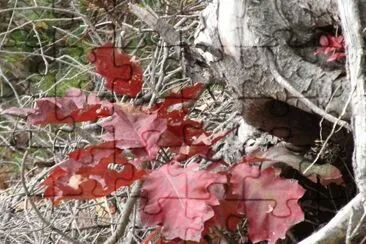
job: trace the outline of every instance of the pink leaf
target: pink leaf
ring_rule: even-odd
[[[199,241],[204,228],[204,223],[215,215],[212,207],[219,204],[218,197],[209,190],[215,184],[226,184],[226,176],[198,170],[198,164],[191,164],[186,168],[182,168],[175,164],[171,165],[165,165],[154,171],[146,177],[142,190],[142,198],[139,211],[141,216],[142,223],[147,226],[162,226],[161,232],[166,239],[171,240],[175,238],[179,238],[185,240]]]
[[[106,141],[115,141],[118,148],[123,149],[144,149],[150,157],[154,158],[159,149],[157,143],[162,133],[166,130],[167,126],[166,120],[158,118],[156,114],[147,114],[141,111],[126,113],[119,107],[115,106],[115,112],[112,117],[111,121],[104,122],[102,126],[104,127],[107,132],[102,138]]]
[[[338,49],[344,48],[344,39],[342,35],[336,37],[331,35],[328,35],[329,45],[330,46],[335,48]]]
[[[71,123],[93,120],[102,117],[110,116],[112,114],[113,110],[112,104],[106,101],[102,101],[92,93],[87,97],[81,90],[74,88],[70,88],[66,93],[64,97],[51,97],[38,99],[36,102],[36,106],[34,109],[24,108],[25,109],[17,108],[11,108],[3,112],[18,115],[22,115],[27,117],[27,122],[34,125],[39,124],[46,124]]]
[[[252,167],[245,164],[240,164],[233,167],[231,182],[234,195],[238,196],[242,203],[239,207],[239,212],[247,215],[249,225],[248,234],[252,242],[257,242],[268,239],[269,243],[274,243],[279,239],[284,238],[288,229],[294,225],[304,220],[304,214],[297,202],[303,195],[305,191],[295,180],[283,179],[275,175],[274,168],[269,168],[261,171],[256,167]]]
[[[322,47],[317,48],[315,52],[313,53],[316,55],[320,55],[318,54],[323,53],[327,55],[331,55],[327,60],[327,62],[330,62],[341,59],[345,57],[344,50],[344,36],[340,35],[336,37],[331,35],[324,36],[324,35],[320,37],[320,46]]]
[[[320,45],[324,47],[329,46],[329,44],[328,37],[323,35],[323,36],[320,37]]]

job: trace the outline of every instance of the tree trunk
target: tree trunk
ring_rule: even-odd
[[[332,138],[339,143],[345,142],[345,136],[351,136],[351,127],[348,122],[352,121],[355,148],[353,162],[357,185],[361,193],[331,220],[328,225],[305,240],[304,243],[329,243],[342,242],[351,243],[353,236],[349,236],[355,226],[364,226],[362,214],[366,193],[366,144],[365,140],[366,130],[366,109],[365,82],[366,78],[365,51],[366,1],[362,0],[339,0],[339,7],[336,0],[317,1],[313,0],[215,0],[203,11],[201,28],[197,33],[195,41],[197,51],[208,65],[204,67],[200,65],[193,66],[191,76],[197,79],[209,81],[215,80],[224,81],[231,85],[236,92],[239,107],[246,122],[257,128],[271,133],[297,145],[311,145],[320,132],[325,136],[332,134]],[[320,36],[328,34],[345,34],[347,62],[326,62],[326,57],[316,56],[314,52],[319,44]],[[334,134],[335,123],[347,129]],[[321,128],[318,123],[323,118],[330,122]]]
[[[202,70],[202,74],[211,74],[196,79],[217,80],[223,80],[234,87],[238,97],[239,105],[246,122],[258,128],[284,138],[290,142],[303,145],[311,144],[319,134],[318,122],[321,118],[320,113],[313,113],[315,108],[342,120],[350,120],[349,96],[350,86],[345,75],[344,63],[327,63],[324,58],[313,55],[321,34],[333,32],[339,25],[338,11],[336,1],[329,0],[325,1],[280,0],[268,1],[259,0],[255,1],[243,0],[215,0],[203,11],[202,26],[195,39],[195,43],[200,53],[209,65],[208,70]],[[281,85],[282,79],[289,87]],[[196,75],[198,69],[202,67],[194,68]]]
[[[213,0],[202,13],[201,25],[196,34],[194,46],[184,46],[185,64],[186,73],[194,80],[201,82],[225,82],[234,88],[238,106],[246,122],[260,130],[268,132],[298,146],[307,146],[314,143],[315,138],[327,136],[348,149],[347,154],[350,154],[353,143],[345,139],[352,137],[351,130],[353,131],[355,148],[353,162],[357,186],[361,192],[351,201],[323,228],[306,239],[303,243],[349,243],[359,236],[357,232],[365,228],[363,221],[366,217],[363,207],[366,197],[366,143],[365,139],[366,131],[366,71],[365,64],[366,54],[364,40],[365,36],[366,16],[366,0],[325,0],[321,1],[309,0]],[[327,62],[325,56],[317,56],[313,53],[319,45],[320,35],[328,35],[344,34],[346,43],[346,61]],[[178,34],[165,23],[159,21],[155,14],[135,6],[130,6],[133,12],[160,33],[165,41],[172,45],[180,44]],[[344,130],[336,130],[338,124]],[[341,34],[341,25],[344,30]]]

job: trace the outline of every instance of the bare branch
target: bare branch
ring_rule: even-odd
[[[365,198],[366,194],[366,131],[366,68],[365,60],[366,56],[365,44],[362,35],[362,28],[360,14],[361,1],[353,0],[340,0],[338,1],[341,20],[346,44],[347,64],[347,75],[352,87],[355,91],[353,98],[351,102],[353,114],[352,115],[353,132],[355,148],[353,156],[353,160],[356,182],[361,193]]]
[[[351,101],[352,109],[352,120],[354,140],[355,147],[353,157],[353,161],[356,180],[360,193],[351,201],[324,227],[319,231],[302,241],[301,243],[337,243],[344,242],[350,230],[348,225],[352,216],[358,216],[361,218],[356,228],[359,229],[364,217],[364,211],[363,207],[366,194],[366,140],[366,92],[366,73],[365,60],[366,56],[365,45],[362,35],[362,28],[360,16],[361,1],[353,0],[339,0],[338,2],[341,21],[346,44],[347,64],[347,75],[352,87],[351,91],[355,91]]]
[[[129,4],[129,7],[132,13],[136,15],[138,18],[142,20],[147,24],[153,29],[158,32],[161,36],[168,44],[173,45],[178,45],[181,43],[180,40],[180,36],[178,32],[174,29],[174,27],[168,24],[157,16],[156,13],[154,13],[152,9],[147,6],[143,8],[135,4]]]
[[[300,92],[299,92],[278,72],[273,55],[269,49],[267,47],[266,53],[266,57],[267,57],[271,72],[273,76],[278,83],[280,85],[286,89],[290,94],[294,96],[307,106],[310,110],[334,124],[338,124],[339,126],[344,127],[348,130],[350,131],[351,127],[348,122],[344,121],[339,118],[337,118],[317,106],[307,98]]]
[[[26,183],[25,178],[25,174],[24,176],[25,170],[25,163],[28,153],[28,151],[26,151],[23,156],[23,158],[21,168],[21,182],[26,196],[33,209],[36,213],[40,219],[45,225],[49,227],[63,238],[69,242],[74,243],[79,243],[79,241],[75,240],[67,235],[62,231],[57,228],[51,223],[42,215],[33,201],[30,197],[31,196]]]
[[[143,182],[139,179],[134,186],[133,186],[131,194],[125,205],[124,212],[122,216],[121,217],[122,223],[121,221],[116,230],[113,234],[104,244],[113,244],[117,242],[124,234],[127,226],[129,222],[129,217],[138,198],[139,193],[141,189]]]
[[[323,244],[342,243],[345,238],[350,216],[352,211],[355,211],[354,215],[362,216],[363,206],[362,195],[358,194],[355,198],[350,201],[346,206],[342,208],[332,220],[320,230],[309,237],[301,241],[299,244],[321,243]]]

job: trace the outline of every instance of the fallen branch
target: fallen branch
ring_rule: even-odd
[[[157,31],[164,41],[173,46],[179,46],[181,43],[180,36],[179,32],[175,30],[175,28],[164,21],[158,17],[156,13],[149,7],[144,5],[144,9],[136,4],[133,4],[129,3],[129,7],[131,12],[148,25],[154,30]]]
[[[27,199],[31,205],[36,214],[39,218],[44,224],[45,226],[50,228],[54,231],[61,236],[61,238],[66,240],[67,242],[72,243],[80,243],[79,241],[72,238],[59,229],[57,228],[44,217],[35,204],[31,197],[25,178],[25,164],[28,154],[28,150],[24,153],[21,166],[21,182]]]
[[[135,184],[132,189],[131,194],[125,205],[124,212],[120,219],[122,220],[119,224],[117,228],[113,234],[104,244],[112,244],[117,243],[118,240],[125,234],[125,230],[129,222],[129,217],[138,198],[143,182],[141,180],[137,180]]]
[[[362,195],[366,198],[366,114],[366,66],[365,62],[366,56],[365,45],[362,34],[362,27],[360,17],[360,12],[359,8],[362,7],[361,2],[363,1],[351,0],[339,0],[338,2],[344,38],[345,38],[347,61],[346,70],[347,68],[347,75],[352,87],[355,91],[354,95],[351,101],[352,109],[352,119],[354,143],[355,147],[353,155],[353,163],[355,176],[357,185]]]
[[[351,131],[351,127],[348,122],[344,121],[339,118],[337,118],[317,106],[292,86],[289,81],[288,81],[278,72],[273,55],[269,49],[266,50],[266,55],[271,72],[277,83],[287,90],[290,94],[297,98],[304,104],[312,111],[316,114],[322,117],[332,123],[340,125],[341,127],[345,127],[348,131]]]
[[[317,232],[313,234],[309,237],[301,241],[299,244],[303,244],[322,243],[322,244],[343,243],[345,239],[349,220],[351,216],[352,211],[356,211],[352,214],[362,216],[363,212],[363,199],[361,194],[359,194],[354,198],[336,214],[336,216],[332,219],[322,228]]]
[[[353,163],[357,186],[361,192],[351,201],[325,226],[319,231],[302,241],[303,244],[314,243],[342,243],[351,241],[346,239],[352,237],[355,232],[363,225],[364,213],[364,201],[366,194],[366,100],[366,71],[365,60],[366,56],[365,45],[362,34],[362,27],[360,19],[360,12],[359,8],[366,7],[361,5],[361,1],[353,0],[338,0],[338,4],[346,46],[347,64],[346,66],[348,79],[351,84],[351,91],[355,91],[354,95],[351,102],[352,108],[352,123],[355,149],[353,155]],[[349,225],[352,221],[351,216],[360,218],[355,229],[352,232]],[[350,232],[354,233],[350,236],[347,236]]]

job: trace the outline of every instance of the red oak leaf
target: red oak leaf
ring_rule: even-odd
[[[231,129],[231,131],[223,132],[218,133],[211,137],[212,136],[207,136],[207,132],[203,134],[193,141],[191,145],[187,145],[183,144],[179,149],[177,148],[172,148],[172,151],[176,154],[174,158],[175,160],[180,161],[186,160],[191,157],[195,155],[198,155],[205,158],[210,159],[214,156],[215,152],[212,150],[212,146],[221,139],[223,138],[232,131]]]
[[[120,149],[115,148],[113,143],[102,143],[104,144],[90,146],[84,149],[79,149],[69,154],[69,159],[65,160],[58,167],[57,166],[41,185],[47,186],[44,193],[44,197],[51,198],[54,204],[58,204],[62,199],[91,199],[105,196],[115,191],[120,187],[129,185],[144,175],[144,171],[138,170],[123,157]],[[110,163],[122,166],[120,170],[114,170],[107,168]]]
[[[204,228],[204,223],[215,215],[212,207],[219,204],[218,196],[209,190],[218,184],[225,184],[227,180],[225,176],[205,171],[198,171],[198,164],[191,164],[186,168],[182,168],[176,164],[170,165],[165,165],[149,174],[146,178],[143,185],[141,193],[142,198],[140,202],[140,206],[139,211],[142,223],[147,226],[154,226],[158,225],[162,226],[161,233],[166,239],[171,240],[175,238],[179,238],[185,240],[199,241]]]
[[[205,132],[202,127],[202,123],[194,120],[186,119],[188,120],[182,120],[178,122],[171,122],[167,124],[167,130],[162,135],[158,143],[160,146],[164,146],[174,148],[178,148],[183,145],[192,145],[195,140],[201,135]]]
[[[173,92],[166,96],[163,102],[156,104],[150,111],[157,111],[160,118],[165,118],[174,122],[178,122],[183,120],[183,118],[187,115],[188,111],[187,103],[194,101],[194,100],[203,89],[205,85],[198,83],[192,86],[185,87],[179,92]]]
[[[24,108],[11,108],[2,112],[5,113],[19,115],[27,117],[27,122],[34,125],[39,124],[46,124],[71,123],[93,120],[102,117],[110,116],[113,112],[113,108],[112,104],[106,101],[101,101],[95,94],[91,94],[87,97],[81,90],[74,88],[70,88],[66,93],[64,97],[51,97],[38,99],[36,102],[36,106],[34,109]]]
[[[185,119],[178,122],[173,122],[172,120],[168,122],[167,130],[162,134],[158,142],[159,146],[169,147],[174,152],[176,156],[175,160],[185,160],[194,155],[199,155],[207,157],[211,154],[211,146],[231,132],[232,131],[219,133],[211,137],[211,133],[207,132],[203,129],[203,124],[200,122],[188,119]]]
[[[213,208],[215,212],[215,215],[213,219],[208,222],[211,222],[209,226],[212,225],[216,225],[225,228],[230,231],[235,231],[237,225],[241,220],[245,218],[245,214],[240,214],[238,213],[238,209],[239,201],[237,200],[221,200],[219,206],[214,206]]]
[[[176,160],[185,160],[194,155],[198,155],[205,156],[210,152],[210,148],[207,144],[196,142],[196,141],[201,135],[205,136],[209,135],[202,129],[202,123],[197,121],[186,119],[179,122],[175,122],[171,121],[168,124],[167,129],[161,136],[158,142],[158,146],[169,147],[174,154]]]
[[[232,185],[232,194],[239,197],[230,200],[240,200],[239,213],[246,214],[249,225],[248,232],[250,240],[255,243],[266,239],[270,243],[274,243],[280,238],[284,239],[288,229],[294,225],[304,220],[304,214],[297,202],[303,195],[305,191],[295,180],[283,179],[275,175],[274,168],[268,168],[261,171],[256,167],[252,167],[246,164],[238,164],[232,170],[232,176],[230,181]]]
[[[317,48],[314,54],[317,55],[321,53],[323,53],[330,56],[327,60],[327,62],[329,62],[341,59],[345,57],[344,42],[344,36],[340,35],[336,37],[331,35],[324,35],[320,37],[320,46],[322,47]]]
[[[208,156],[211,146],[228,133],[221,133],[211,138],[209,133],[205,132],[202,128],[202,123],[188,119],[185,119],[177,122],[164,118],[160,118],[157,112],[139,108],[134,108],[126,104],[117,104],[120,106],[115,106],[115,111],[111,121],[104,122],[103,126],[107,132],[103,139],[107,141],[116,141],[116,146],[121,149],[129,149],[135,159],[131,162],[138,167],[142,162],[154,159],[160,147],[170,147],[175,154],[177,160],[184,160],[194,155]]]
[[[115,105],[115,112],[112,117],[111,121],[104,122],[102,125],[107,132],[103,138],[106,141],[115,141],[118,148],[123,149],[136,149],[141,153],[142,148],[150,158],[155,158],[159,148],[157,143],[161,135],[167,128],[166,120],[158,118],[157,114],[149,114],[139,111],[127,113]]]
[[[110,90],[118,94],[125,95],[136,96],[140,92],[142,87],[143,73],[142,67],[138,64],[132,60],[130,56],[121,52],[118,48],[114,47],[112,43],[107,43],[102,46],[95,48],[88,54],[88,60],[93,63],[95,63],[96,68],[96,72],[103,76],[106,80],[105,87]]]

